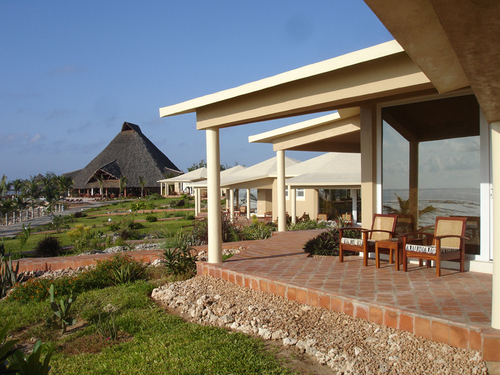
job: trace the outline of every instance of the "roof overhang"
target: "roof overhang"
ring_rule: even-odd
[[[359,108],[348,108],[335,113],[294,124],[249,137],[249,143],[272,143],[274,151],[283,150],[306,151],[335,152],[360,152],[360,125]]]
[[[429,78],[440,93],[447,92],[470,86],[474,92],[488,122],[500,121],[500,64],[500,2],[495,0],[485,1],[408,0],[364,0],[367,4],[420,68]]]
[[[258,81],[160,109],[161,117],[193,112],[197,113],[197,129],[219,128],[306,114],[360,106],[382,98],[391,99],[405,94],[419,95],[436,91],[430,81],[396,41],[391,41],[284,73]]]

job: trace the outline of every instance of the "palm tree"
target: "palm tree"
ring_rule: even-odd
[[[395,194],[398,200],[398,202],[399,208],[393,208],[389,206],[385,205],[384,206],[385,211],[390,214],[407,214],[409,213],[410,201],[409,199],[405,200],[404,200],[396,194]],[[437,209],[431,205],[430,205],[418,211],[418,213],[419,217],[433,212]]]
[[[125,177],[127,176],[121,176],[119,180],[119,194],[121,197],[122,192],[125,188],[128,181],[129,180]],[[126,196],[126,192],[125,190],[125,194]]]
[[[146,180],[141,176],[139,176],[139,182],[141,189],[141,198],[143,198],[143,196],[144,188],[146,184]]]
[[[104,177],[101,175],[97,175],[95,176],[99,184],[100,188],[100,193],[101,197],[103,196],[104,188]]]
[[[44,186],[42,191],[45,198],[45,200],[47,204],[47,211],[51,214],[53,213],[55,205],[59,202],[60,193],[58,189],[54,187],[50,182],[49,184],[48,184]]]
[[[34,217],[34,210],[37,205],[37,199],[39,198],[40,194],[39,186],[39,182],[36,177],[37,176],[30,176],[30,178],[26,180],[25,181],[24,188],[24,192],[25,196],[29,199],[31,208],[32,208],[32,217]]]
[[[14,204],[15,210],[14,212],[19,212],[20,221],[22,221],[22,213],[23,209],[25,209],[27,205],[27,202],[26,202],[23,194],[19,194],[12,198]]]
[[[69,197],[69,191],[71,188],[73,184],[73,182],[72,178],[62,175],[54,177],[54,181],[60,192],[63,197],[67,191]]]
[[[11,198],[2,201],[1,202],[0,211],[2,215],[2,217],[5,216],[5,225],[8,225],[8,218],[9,214],[13,211],[14,207],[14,205]]]
[[[16,179],[12,181],[11,184],[10,184],[13,190],[15,196],[16,194],[16,197],[21,190],[22,190],[23,180],[19,179]]]
[[[7,176],[5,175],[4,174],[0,180],[0,197],[3,197],[8,191]]]

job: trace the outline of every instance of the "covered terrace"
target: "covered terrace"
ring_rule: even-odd
[[[466,272],[458,277],[491,277],[487,274],[488,268],[492,273],[491,306],[491,330],[481,329],[479,337],[469,329],[467,335],[481,341],[482,355],[487,360],[500,362],[500,237],[492,235],[500,220],[500,201],[491,194],[500,183],[500,106],[498,102],[500,91],[500,68],[492,63],[498,55],[500,28],[499,18],[500,2],[472,2],[450,3],[436,0],[379,2],[365,0],[399,42],[389,42],[218,93],[160,109],[161,117],[195,111],[197,118],[197,128],[206,131],[207,147],[209,211],[209,263],[200,265],[203,273],[205,267],[216,276],[238,283],[237,276],[232,280],[229,272],[223,273],[227,263],[221,263],[220,220],[210,214],[218,212],[216,194],[220,184],[215,170],[219,164],[219,130],[226,127],[305,114],[359,107],[361,170],[362,222],[371,222],[374,213],[382,212],[382,129],[384,116],[395,128],[399,113],[390,109],[403,105],[432,102],[439,111],[442,100],[452,100],[455,109],[463,99],[467,104],[471,119],[462,130],[479,135],[481,144],[481,228],[482,232],[481,253],[468,263],[487,273]],[[297,298],[297,289],[292,283],[308,283],[316,275],[321,275],[324,284],[337,273],[324,273],[314,264],[300,278],[289,281],[286,287],[292,297],[314,305],[315,298],[313,293]],[[430,325],[411,316],[412,333],[425,335],[414,327],[429,327],[432,332],[431,337],[437,341],[441,336],[450,341],[452,314],[448,313],[443,315],[447,326],[443,332],[440,328],[442,321]],[[358,290],[365,285],[350,278],[360,276],[355,270],[356,261],[346,263],[348,272],[333,282],[338,285],[345,283]],[[462,126],[441,124],[429,124],[432,134],[450,138],[456,137]],[[444,293],[443,280],[456,287],[459,294],[465,294],[467,282],[461,284],[458,279],[447,276],[438,279],[432,274],[432,285]],[[269,251],[257,256],[259,263],[275,268],[276,257]],[[428,276],[423,272],[396,273],[405,277],[414,276],[418,285],[423,286]],[[419,141],[418,133],[425,124],[418,122],[402,127],[412,131],[409,135]],[[358,316],[370,319],[370,313],[356,313],[357,309],[342,301],[343,311],[351,311]],[[244,285],[260,289],[260,281],[250,276]],[[398,328],[402,330],[407,318],[404,313],[398,316]],[[399,281],[392,278],[387,287],[398,290],[397,295],[404,292],[396,288]],[[360,271],[380,275],[382,271],[368,267]],[[451,300],[452,293],[439,296],[440,301]],[[352,299],[357,303],[363,302],[360,294]],[[466,99],[472,94],[479,106]],[[480,296],[472,292],[470,300],[478,300]],[[280,150],[277,157],[284,160],[284,150]],[[247,274],[256,268],[239,271]],[[375,290],[368,290],[367,294],[373,296]],[[431,312],[425,312],[425,317],[432,317]],[[316,261],[308,261],[303,263],[312,265]],[[292,258],[284,254],[283,260]]]

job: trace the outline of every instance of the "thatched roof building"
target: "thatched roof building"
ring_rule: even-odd
[[[146,181],[145,186],[148,190],[159,190],[157,181],[168,176],[173,177],[183,173],[172,163],[170,159],[153,144],[142,132],[138,125],[124,122],[121,130],[103,151],[88,164],[85,168],[71,173],[74,179],[74,189],[97,189],[96,194],[101,187],[99,179],[103,179],[103,186],[106,190],[113,189],[119,189],[119,182],[121,177],[125,176],[127,180],[126,185],[127,191],[140,189],[140,176]]]

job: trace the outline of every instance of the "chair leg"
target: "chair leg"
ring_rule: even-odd
[[[407,259],[406,252],[403,248],[402,261],[403,259],[403,271],[406,272],[407,272]]]
[[[339,262],[343,262],[343,249],[341,244],[339,247]]]
[[[439,254],[438,254],[436,258],[436,276],[439,277],[441,276],[441,260]]]

